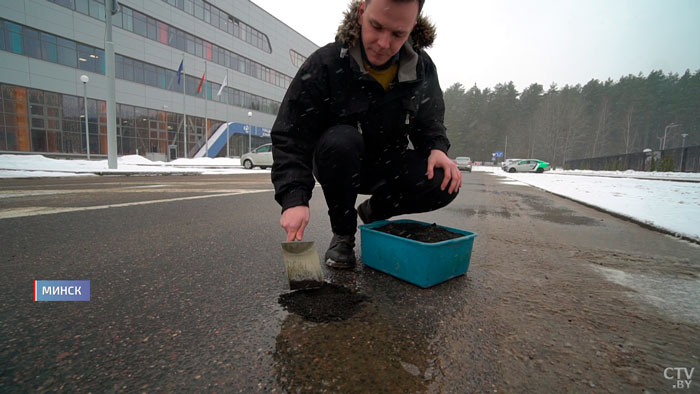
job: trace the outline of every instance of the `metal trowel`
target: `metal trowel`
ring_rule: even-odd
[[[291,290],[321,288],[324,282],[319,258],[315,246],[314,242],[283,242],[281,245],[286,270]]]

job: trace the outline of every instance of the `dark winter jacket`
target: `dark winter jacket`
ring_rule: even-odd
[[[283,210],[297,205],[308,205],[315,182],[312,173],[312,155],[317,140],[324,131],[335,125],[350,125],[359,129],[363,136],[365,147],[364,165],[381,162],[382,152],[407,150],[409,137],[414,149],[428,153],[434,148],[448,153],[449,144],[443,123],[444,113],[444,102],[435,66],[423,49],[431,45],[435,37],[435,27],[421,15],[410,37],[401,49],[397,77],[387,91],[364,69],[360,45],[359,0],[351,4],[339,29],[335,41],[313,52],[301,67],[288,89],[271,132],[274,162],[272,170],[272,179],[276,192],[275,197]]]

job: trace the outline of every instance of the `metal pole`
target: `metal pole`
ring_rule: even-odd
[[[227,153],[226,157],[229,158],[230,154],[229,143],[230,138],[230,134],[229,129],[230,125],[228,121],[229,119],[229,108],[231,104],[231,103],[228,102],[229,95],[227,93],[226,119],[227,140],[226,141]],[[228,73],[228,68],[226,68],[226,72],[227,74],[226,79],[227,81]]]
[[[89,133],[88,114],[87,105],[87,101],[86,86],[90,78],[86,75],[81,75],[81,81],[83,82],[84,90],[84,107],[85,127],[86,143],[87,159],[90,160],[90,150]]]
[[[205,112],[205,122],[204,126],[205,142],[205,152],[207,158],[209,157],[208,150],[208,119],[207,106],[209,90],[208,88],[207,63],[205,59],[205,69],[204,76],[205,74],[204,87]]]
[[[252,134],[252,125],[251,121],[252,117],[252,112],[250,111],[249,110],[248,115],[249,120],[248,125],[249,143],[248,149],[249,147],[248,152],[251,152],[252,150],[251,144]]]
[[[683,161],[685,153],[684,148],[685,142],[685,138],[686,138],[688,134],[687,133],[683,133],[682,135],[681,133],[682,138],[681,155],[680,167],[680,171],[683,172]]]
[[[667,133],[667,131],[671,128],[679,126],[679,124],[672,123],[668,125],[665,128],[663,139],[663,142],[661,150],[663,150],[665,149],[665,145]]]
[[[108,152],[108,169],[117,169],[118,165],[117,160],[116,112],[115,74],[115,59],[114,46],[112,38],[112,14],[118,12],[116,0],[110,0],[105,3],[106,7],[105,34],[105,70],[107,82],[107,96],[106,100],[107,118]]]
[[[504,155],[503,159],[504,161],[507,157],[507,134],[505,137],[505,144]]]
[[[185,56],[183,51],[182,55],[183,59],[182,61],[183,67],[182,73],[183,95],[183,122],[184,144],[184,157],[186,158],[188,157],[187,146],[187,142],[186,119],[186,111],[185,107],[186,103],[186,74],[185,70],[184,61]]]

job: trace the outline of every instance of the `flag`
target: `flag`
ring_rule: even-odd
[[[200,80],[197,90],[197,94],[200,94],[201,92],[203,83],[205,79],[205,74],[204,72]]]
[[[181,75],[184,70],[184,58],[181,62],[177,71],[178,85],[182,84],[181,83]]]
[[[227,76],[225,76],[221,85],[220,89],[218,90],[217,97],[220,96],[223,90],[227,85]]]

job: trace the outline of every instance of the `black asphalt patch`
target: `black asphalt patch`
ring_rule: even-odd
[[[281,295],[278,300],[279,304],[287,311],[301,316],[306,320],[314,322],[326,322],[346,320],[355,314],[361,308],[361,304],[369,298],[367,296],[354,292],[347,288],[329,283],[325,283],[322,287],[317,289],[299,290]]]

